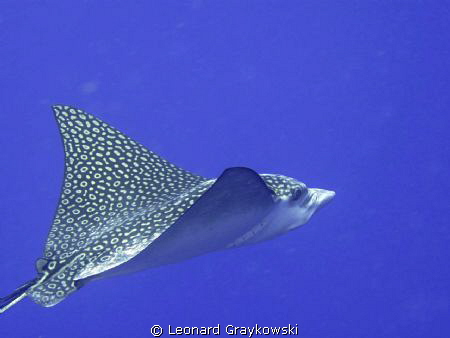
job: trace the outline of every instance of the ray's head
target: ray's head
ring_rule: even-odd
[[[302,187],[297,189],[286,199],[286,203],[289,205],[290,213],[293,214],[293,219],[292,224],[289,224],[287,230],[292,230],[306,223],[312,216],[315,212],[330,202],[335,197],[335,192],[330,190],[315,188],[307,188],[302,182]]]
[[[303,183],[293,178],[281,175],[266,174],[262,174],[261,177],[269,188],[273,191],[276,203],[264,222],[264,226],[259,229],[248,243],[254,243],[273,238],[306,224],[316,211],[328,203],[333,199],[335,192],[329,190],[314,188],[309,188]]]

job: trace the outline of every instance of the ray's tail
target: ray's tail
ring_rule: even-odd
[[[9,295],[3,298],[0,298],[0,314],[4,312],[14,305],[27,296],[27,291],[32,287],[38,282],[37,278],[27,282],[18,288]]]

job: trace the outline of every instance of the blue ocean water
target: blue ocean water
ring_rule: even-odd
[[[50,105],[60,103],[76,106],[98,116],[177,165],[207,177],[216,177],[227,167],[246,166],[263,173],[278,173],[292,176],[311,186],[336,190],[336,198],[301,229],[263,244],[211,254],[178,264],[90,284],[53,308],[43,308],[26,299],[0,316],[0,337],[14,338],[93,337],[151,337],[150,328],[158,324],[167,332],[169,326],[221,326],[221,336],[227,336],[226,326],[297,326],[299,337],[450,337],[449,199],[450,5],[448,1],[192,1],[19,1],[3,1],[0,13],[0,297],[35,276],[34,261],[40,257],[58,200],[63,174],[63,150]]]

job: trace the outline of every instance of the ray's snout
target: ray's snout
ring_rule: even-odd
[[[334,191],[316,188],[311,188],[308,190],[312,193],[312,197],[314,201],[317,206],[317,209],[321,208],[325,205],[329,203],[334,197],[335,196],[335,192]]]

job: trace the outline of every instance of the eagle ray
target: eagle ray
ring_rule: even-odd
[[[189,172],[167,161],[101,120],[79,109],[67,106],[58,105],[53,107],[63,142],[65,157],[64,181],[58,206],[45,246],[43,257],[36,261],[37,277],[21,286],[8,296],[0,299],[0,314],[28,295],[35,303],[48,307],[55,305],[84,285],[94,280],[137,271],[177,262],[213,251],[251,244],[276,237],[306,223],[317,209],[329,202],[335,196],[333,191],[309,188],[303,183],[284,175],[259,174],[251,169],[242,167],[228,168],[216,179],[209,179]]]

